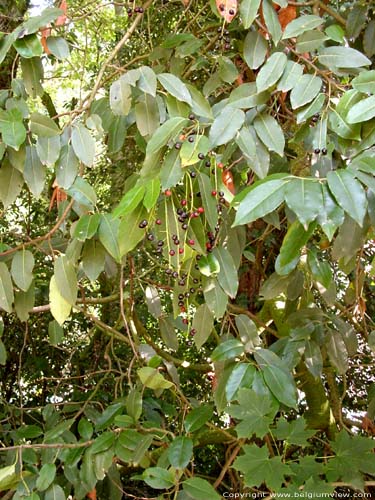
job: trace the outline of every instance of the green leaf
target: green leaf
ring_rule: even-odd
[[[55,478],[56,472],[56,467],[54,463],[47,463],[42,466],[42,467],[39,473],[39,475],[36,481],[36,486],[39,491],[45,491],[53,482]]]
[[[120,255],[123,256],[127,253],[134,249],[139,242],[144,238],[145,234],[145,230],[139,227],[140,222],[145,219],[147,214],[144,208],[138,209],[132,212],[122,219],[118,231],[118,242]]]
[[[3,366],[6,364],[7,358],[7,354],[5,346],[2,340],[0,340],[0,365]],[[1,468],[0,470],[0,475],[1,473]],[[0,483],[1,485],[1,481]]]
[[[93,426],[91,422],[84,418],[80,418],[79,422],[78,423],[77,429],[81,437],[85,440],[90,440],[93,434]]]
[[[278,207],[284,200],[286,186],[289,179],[285,178],[280,178],[278,179],[267,180],[255,183],[251,188],[241,193],[240,201],[233,226],[244,224],[254,221],[277,209]]]
[[[147,145],[146,152],[146,156],[152,155],[156,153],[168,143],[168,141],[178,135],[187,123],[187,119],[180,117],[174,117],[169,119],[158,128],[149,141]]]
[[[45,492],[44,499],[45,500],[64,500],[66,499],[66,495],[64,491],[61,486],[57,484],[54,484],[50,486],[50,488]]]
[[[183,143],[180,151],[181,165],[183,167],[189,166],[197,163],[201,161],[198,155],[200,154],[207,155],[210,148],[209,142],[207,137],[203,135],[193,135],[194,142],[186,141]]]
[[[0,110],[0,131],[2,135],[2,141],[7,145],[13,148],[18,151],[20,147],[24,142],[26,138],[26,130],[23,124],[22,119],[22,115],[18,109],[12,109],[14,110],[6,111]]]
[[[229,405],[228,414],[235,418],[243,421],[236,426],[236,432],[239,438],[251,438],[253,434],[261,438],[267,433],[272,422],[275,411],[270,394],[260,395],[254,392],[254,390],[247,388],[240,388],[238,392],[238,405]]]
[[[236,65],[229,58],[222,56],[219,59],[219,67],[218,72],[221,79],[223,81],[230,84],[234,82],[234,81],[238,76],[238,71]]]
[[[329,113],[328,117],[330,129],[342,138],[346,139],[361,140],[361,124],[348,124],[342,116],[333,108]]]
[[[231,93],[229,99],[229,105],[236,108],[242,108],[244,109],[256,107],[266,103],[270,97],[270,93],[267,91],[261,92],[257,92],[256,83],[252,82],[253,83],[245,83],[234,89]]]
[[[316,223],[311,223],[309,227],[306,231],[297,219],[289,228],[284,239],[278,256],[276,260],[275,267],[276,272],[280,275],[287,275],[296,267],[299,261],[301,248],[307,243],[314,231],[316,226]]]
[[[39,39],[36,35],[32,34],[32,35],[25,36],[16,40],[13,44],[13,46],[17,51],[21,57],[26,58],[38,57],[42,55],[43,49]]]
[[[287,63],[287,59],[286,55],[282,52],[274,52],[268,59],[264,65],[263,65],[258,74],[256,80],[257,91],[260,92],[271,88],[275,85],[282,75],[284,71],[285,67]]]
[[[349,367],[348,356],[347,347],[346,349],[345,343],[340,333],[330,328],[327,332],[326,343],[325,343],[329,359],[333,366],[337,369],[338,373],[342,375],[346,373]]]
[[[165,190],[176,185],[180,181],[184,174],[181,167],[181,161],[179,151],[175,149],[168,152],[164,159],[160,172],[160,176],[161,186],[162,190]]]
[[[157,369],[150,367],[143,367],[138,370],[138,375],[143,385],[147,387],[155,390],[166,389],[173,387],[173,383],[165,379],[161,373],[159,373]]]
[[[197,348],[200,349],[210,336],[213,328],[213,321],[214,323],[213,315],[211,311],[206,304],[201,304],[196,310],[193,320],[192,325],[192,329],[196,330],[194,337],[194,342]]]
[[[177,351],[179,346],[178,338],[175,330],[175,326],[173,322],[170,318],[166,317],[159,317],[159,327],[161,336],[166,346],[172,350]]]
[[[26,146],[26,157],[24,169],[24,178],[30,190],[34,196],[38,198],[41,194],[43,190],[45,181],[46,171],[40,160],[35,146]]]
[[[199,185],[203,206],[208,223],[212,231],[215,231],[215,226],[217,225],[218,217],[216,202],[215,198],[211,195],[212,189],[212,185],[209,177],[205,173],[200,173],[198,179]]]
[[[142,200],[144,196],[145,190],[145,184],[137,184],[132,188],[124,195],[119,204],[114,211],[113,215],[115,218],[123,216],[134,211],[139,204]]]
[[[364,51],[368,57],[372,57],[375,53],[375,20],[373,19],[368,23],[364,33],[363,40]]]
[[[360,5],[357,1],[351,10],[350,8],[347,18],[346,27],[346,32],[347,38],[351,40],[355,40],[359,36],[363,29],[368,19],[367,13],[368,13],[368,5]]]
[[[50,166],[54,165],[58,159],[60,154],[60,139],[59,135],[54,137],[39,137],[37,141],[36,147],[39,158],[43,164]]]
[[[209,277],[220,272],[220,265],[218,259],[211,253],[207,254],[209,255],[203,255],[198,262],[198,266],[201,273],[205,276]]]
[[[323,360],[320,346],[316,342],[312,340],[306,341],[304,355],[305,364],[310,373],[316,378],[321,377],[323,368]]]
[[[235,108],[230,105],[226,105],[215,119],[210,129],[209,136],[210,144],[212,148],[226,143],[233,139],[236,134],[243,124],[245,119],[245,115],[243,111]]]
[[[286,27],[283,34],[282,39],[284,39],[296,37],[307,31],[313,30],[315,28],[321,25],[325,21],[321,17],[314,15],[301,15],[295,19],[290,22]]]
[[[141,135],[145,137],[150,136],[157,130],[160,121],[159,110],[156,99],[149,95],[145,94],[142,101],[141,99],[135,106],[135,113],[136,123],[139,131]]]
[[[303,123],[305,121],[309,118],[313,116],[314,114],[319,113],[324,103],[326,97],[324,93],[319,93],[317,97],[307,106],[304,107],[297,112],[296,116],[297,120],[297,124]]]
[[[114,115],[119,116],[127,116],[130,112],[132,101],[131,88],[130,84],[126,80],[125,75],[119,79],[112,84],[110,88],[110,106],[112,111]]]
[[[84,241],[93,237],[96,233],[99,225],[100,219],[100,214],[84,214],[78,221],[74,228],[73,237],[78,239],[80,241]]]
[[[276,428],[274,432],[277,439],[285,441],[290,444],[304,447],[309,445],[307,439],[311,438],[315,433],[315,431],[306,429],[306,420],[302,417],[297,419],[289,422],[283,417],[278,420]]]
[[[121,259],[121,255],[119,245],[118,237],[119,231],[120,221],[114,218],[107,214],[101,214],[101,218],[99,226],[98,236],[100,241],[109,254],[111,255],[116,262],[120,263]]]
[[[356,77],[351,81],[351,86],[359,92],[366,93],[374,93],[375,79],[375,70],[370,70],[368,71],[363,71]]]
[[[96,204],[97,199],[95,191],[92,187],[86,180],[79,176],[77,176],[74,182],[67,192],[77,203],[82,205],[92,210]]]
[[[188,103],[190,105],[192,105],[192,100],[188,89],[184,83],[176,76],[172,74],[168,73],[162,73],[157,75],[157,78],[166,91],[180,101]]]
[[[258,333],[257,327],[255,323],[248,316],[244,314],[238,314],[235,319],[236,326],[238,330],[241,342],[245,345],[246,349],[253,348],[261,343]]]
[[[330,38],[325,35],[325,34],[317,30],[311,30],[313,31],[308,31],[304,33],[297,38],[296,48],[297,52],[302,54],[308,52],[312,52],[320,48],[323,43]]]
[[[299,79],[293,88],[290,95],[291,104],[293,109],[298,108],[312,101],[319,93],[322,85],[322,81],[319,77],[307,74],[303,74]]]
[[[323,204],[323,195],[320,183],[310,179],[296,178],[291,180],[287,186],[285,194],[285,200],[290,209],[295,212],[300,223],[307,229],[309,223],[316,219],[319,214],[321,213]]]
[[[98,436],[93,443],[90,448],[90,453],[92,454],[96,454],[101,453],[107,450],[114,444],[116,436],[113,432],[109,431],[107,431]]]
[[[260,487],[262,483],[266,484],[268,488],[274,490],[281,487],[285,480],[285,476],[290,476],[290,467],[282,463],[280,456],[270,458],[267,446],[265,445],[260,448],[254,444],[249,445],[244,445],[243,448],[244,454],[236,458],[233,468],[243,473],[246,486],[251,487],[255,486]]]
[[[283,132],[281,128],[276,119],[269,115],[265,113],[261,113],[255,118],[254,123],[254,127],[259,137],[263,143],[267,146],[270,151],[274,151],[282,157],[284,154],[285,140]]]
[[[210,420],[213,414],[213,409],[211,405],[205,404],[197,408],[195,408],[189,412],[184,421],[184,424],[186,432],[193,432],[199,429],[204,426],[206,422]]]
[[[187,84],[187,87],[190,93],[192,100],[191,108],[194,114],[200,117],[205,118],[211,121],[213,118],[212,110],[208,101],[203,95],[195,86]]]
[[[37,32],[41,28],[56,20],[60,16],[64,14],[63,10],[56,8],[47,8],[42,11],[40,15],[32,17],[23,23],[22,27],[25,33],[25,34],[29,34]]]
[[[322,48],[319,52],[318,57],[319,63],[327,67],[333,71],[337,71],[337,68],[356,68],[369,65],[372,63],[364,54],[357,50],[349,47],[339,46],[332,46],[330,47]]]
[[[29,314],[34,306],[35,302],[35,289],[33,281],[27,291],[20,290],[15,292],[15,299],[14,304],[16,313],[18,317],[22,322],[26,322],[29,318]]]
[[[13,280],[18,287],[23,291],[27,291],[31,284],[33,279],[33,274],[32,274],[35,262],[33,254],[29,251],[24,249],[16,253],[12,259],[11,272]]]
[[[249,31],[245,39],[243,51],[244,59],[249,67],[253,69],[257,69],[261,66],[265,59],[268,47],[267,43],[265,39],[259,32],[255,31]]]
[[[323,198],[323,205],[322,210],[317,219],[324,232],[327,236],[330,241],[331,241],[336,230],[340,226],[341,226],[344,220],[344,212],[340,206],[336,204],[336,203],[329,191],[326,184],[322,184]]]
[[[82,254],[82,267],[84,272],[91,282],[94,282],[102,271],[104,270],[105,256],[105,251],[102,245],[98,241],[94,240],[90,240],[85,242]]]
[[[217,493],[209,482],[203,479],[197,477],[193,477],[182,482],[183,490],[186,491],[194,500],[208,500],[206,499],[215,500],[219,500],[223,497]]]
[[[63,329],[57,321],[53,320],[51,322],[50,320],[48,327],[49,341],[51,345],[57,345],[62,341],[64,337],[64,333]]]
[[[353,105],[353,106],[349,111],[347,115],[347,123],[355,123],[364,122],[369,120],[375,116],[375,95],[371,95],[373,96],[368,97]]]
[[[211,354],[211,358],[213,362],[222,361],[235,358],[242,355],[244,352],[244,346],[239,340],[233,339],[225,341],[218,345]]]
[[[40,57],[34,57],[29,59],[21,58],[21,65],[22,71],[23,81],[25,85],[27,92],[31,98],[35,98],[43,95],[44,91],[41,82],[43,79],[43,68],[42,63]]]
[[[255,368],[254,366],[247,363],[240,363],[235,366],[230,374],[226,384],[225,390],[227,401],[230,402],[231,400],[236,398],[237,391],[241,388],[249,388],[251,385],[254,378]]]
[[[69,46],[65,39],[61,37],[55,36],[48,36],[46,42],[47,42],[47,46],[51,53],[58,59],[62,60],[68,58],[70,55],[70,51]]]
[[[252,24],[256,17],[260,4],[260,0],[242,0],[240,4],[240,13],[243,24],[245,29],[248,29]],[[250,64],[249,67],[253,67]]]
[[[298,63],[289,60],[286,65],[282,76],[277,85],[277,90],[284,92],[286,92],[290,90],[297,84],[303,73],[303,66]]]
[[[79,123],[74,125],[72,130],[71,141],[74,151],[79,160],[87,166],[92,166],[94,162],[95,152],[95,142],[92,136],[86,127],[83,124]]]
[[[367,208],[367,203],[366,194],[361,184],[347,171],[340,169],[342,170],[328,172],[327,177],[328,185],[337,202],[348,214],[351,217],[362,227]]]
[[[276,46],[280,40],[282,33],[282,29],[279,20],[278,16],[271,0],[263,0],[262,4],[263,14],[264,19],[268,33],[271,35],[274,45]]]
[[[12,311],[12,305],[14,300],[13,287],[10,274],[8,268],[4,262],[0,262],[0,308],[9,313],[13,312]]]
[[[189,438],[185,436],[177,436],[171,443],[168,449],[168,458],[172,466],[177,469],[184,469],[189,463],[192,457],[193,453],[193,441]]]
[[[56,180],[59,186],[64,189],[69,189],[72,185],[78,173],[78,168],[79,164],[78,159],[75,154],[72,147],[70,145],[66,145],[62,147],[60,155],[56,165]]]
[[[204,288],[204,295],[205,301],[207,305],[210,309],[216,318],[221,318],[225,313],[227,308],[228,300],[228,296],[219,285],[217,279],[209,280]],[[209,256],[213,254],[208,254]]]
[[[77,298],[78,289],[76,272],[73,264],[68,259],[65,255],[62,255],[56,259],[54,265],[54,276],[56,281],[56,285],[61,296],[71,305],[75,305]]]
[[[66,301],[60,293],[56,281],[55,276],[52,276],[50,282],[49,299],[51,310],[51,314],[61,326],[69,316],[71,311],[72,307],[70,303]]]
[[[142,413],[142,409],[143,401],[141,392],[140,392],[134,388],[132,388],[129,392],[129,393],[126,400],[126,407],[127,413],[135,420],[133,421],[138,421]]]
[[[60,134],[60,130],[55,121],[48,117],[37,112],[33,112],[30,117],[30,130],[35,134],[42,137],[53,137]]]
[[[17,198],[21,191],[23,183],[23,178],[20,172],[15,168],[11,166],[9,162],[4,161],[0,170],[0,200],[4,206],[4,209],[7,209]]]
[[[148,94],[154,97],[156,96],[157,82],[156,76],[154,72],[151,67],[145,66],[140,66],[137,70],[139,73],[139,77],[137,85],[139,89]]]
[[[223,247],[215,248],[213,254],[219,262],[220,270],[217,276],[218,281],[223,290],[232,298],[236,296],[238,288],[239,283],[237,270],[235,264],[231,255],[227,249]]]
[[[143,202],[144,207],[146,208],[148,212],[153,208],[154,208],[156,204],[160,194],[160,182],[158,178],[157,178],[150,180],[146,185],[146,190]]]
[[[142,478],[146,484],[155,489],[169,489],[175,485],[175,478],[173,473],[171,470],[167,470],[160,467],[149,467],[142,473]]]

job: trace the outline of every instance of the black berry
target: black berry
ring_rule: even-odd
[[[319,148],[315,148],[314,151],[315,154],[320,154],[320,149]]]
[[[195,142],[194,141],[194,137],[193,136],[189,136],[188,141],[191,143]]]
[[[189,120],[195,120],[195,116],[192,112],[189,116]]]
[[[174,147],[176,148],[174,149],[181,149],[182,145],[180,142],[176,142]]]
[[[321,153],[322,151],[322,155],[327,155],[328,151],[327,148],[322,148]]]

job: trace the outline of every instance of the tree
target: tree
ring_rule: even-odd
[[[139,498],[212,499],[242,491],[250,495],[319,495],[356,490],[372,495],[375,471],[374,447],[373,324],[373,240],[375,185],[374,8],[366,2],[310,2],[240,0],[173,2],[147,0],[143,6],[97,0],[83,4],[74,0],[48,8],[5,31],[0,47],[0,62],[12,60],[0,89],[0,200],[2,204],[0,260],[1,467],[0,488],[6,499]]]

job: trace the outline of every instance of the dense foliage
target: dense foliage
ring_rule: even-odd
[[[316,499],[337,492],[372,496],[375,474],[374,436],[375,388],[372,384],[375,343],[374,312],[375,132],[375,8],[367,1],[210,0],[118,2],[64,0],[30,17],[25,1],[0,1],[0,57],[0,204],[0,312],[0,496],[16,500],[156,498],[209,500],[241,493],[257,498],[270,498],[275,493]]]

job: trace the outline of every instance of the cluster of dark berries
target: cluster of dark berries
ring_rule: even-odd
[[[217,30],[218,34],[219,33],[218,37],[218,41],[215,45],[215,49],[218,50],[220,49],[225,50],[229,50],[232,48],[231,45],[230,32],[227,30],[223,30],[220,26]],[[234,10],[233,12],[232,16],[234,14]],[[231,13],[230,10],[229,13]]]
[[[134,9],[130,8],[127,9],[127,11],[128,17],[132,17],[133,13],[137,14],[141,13],[145,12],[144,11],[143,7],[135,7]]]
[[[315,147],[314,152],[317,155],[321,154],[323,155],[327,155],[328,151],[327,148],[321,148],[323,149],[317,148],[316,149]]]
[[[311,119],[310,126],[310,127],[314,127],[319,120],[320,115],[318,114],[320,113],[317,113],[313,115]]]

